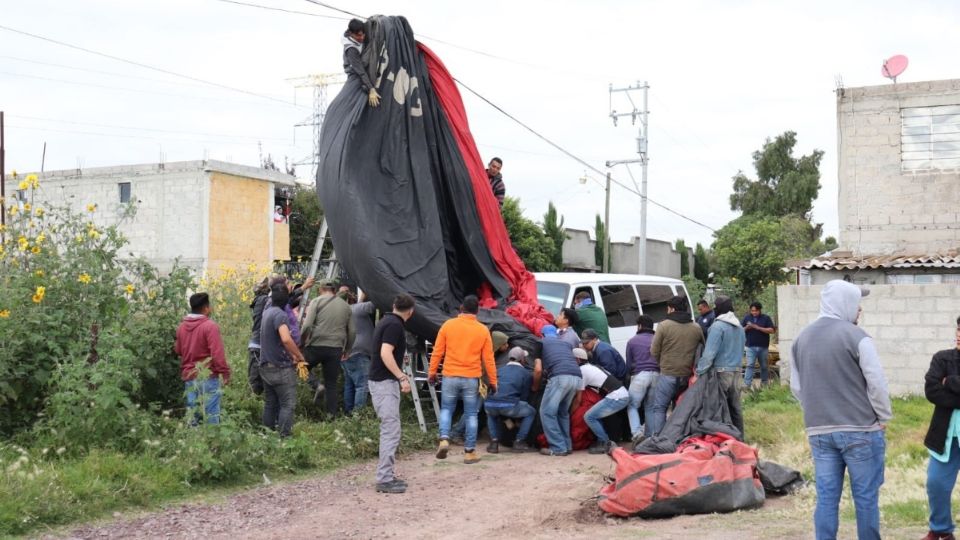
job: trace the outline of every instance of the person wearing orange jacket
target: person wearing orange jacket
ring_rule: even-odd
[[[476,450],[476,443],[478,428],[478,391],[480,378],[485,371],[489,382],[488,393],[495,393],[497,382],[491,335],[487,327],[478,321],[479,303],[477,296],[469,295],[462,302],[459,316],[444,323],[440,328],[431,356],[428,380],[430,384],[436,384],[438,371],[442,362],[443,383],[439,424],[440,440],[436,455],[437,459],[446,459],[449,449],[449,439],[453,414],[458,401],[463,400],[466,423],[464,464],[479,463],[480,458]]]

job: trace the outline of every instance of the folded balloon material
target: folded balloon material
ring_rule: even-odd
[[[350,79],[327,109],[322,128],[316,185],[340,264],[381,310],[389,310],[395,294],[409,293],[418,301],[415,313],[407,328],[426,339],[434,339],[440,325],[455,313],[464,296],[478,293],[485,308],[479,319],[513,335],[536,333],[553,318],[537,301],[535,281],[513,248],[467,122],[462,100],[451,75],[432,51],[415,41],[411,27],[404,17],[375,16],[369,19],[362,58],[382,99],[379,107],[371,108],[358,80]]]

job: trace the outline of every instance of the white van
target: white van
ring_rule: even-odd
[[[589,291],[595,304],[605,311],[612,345],[625,357],[626,342],[637,333],[636,319],[641,314],[649,315],[657,324],[666,318],[666,302],[675,295],[687,298],[691,320],[694,321],[693,308],[683,282],[678,279],[644,275],[588,273],[535,273],[539,303],[556,316],[562,307],[573,307],[573,298],[581,291]]]

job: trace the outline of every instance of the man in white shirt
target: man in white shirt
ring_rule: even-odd
[[[602,419],[626,408],[630,400],[628,391],[621,381],[597,365],[587,363],[587,352],[583,349],[578,348],[573,351],[578,361],[582,375],[580,391],[591,388],[600,394],[604,398],[589,409],[584,416],[585,422],[598,439],[587,451],[591,454],[609,453],[617,445],[610,440],[603,426]]]

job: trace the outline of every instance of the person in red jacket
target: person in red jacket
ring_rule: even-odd
[[[189,299],[191,313],[185,316],[177,330],[174,349],[181,359],[181,377],[185,384],[188,410],[194,411],[192,424],[196,425],[204,416],[208,424],[220,424],[220,415],[221,377],[224,385],[228,383],[230,376],[230,369],[226,360],[223,342],[218,325],[209,318],[211,311],[208,293],[195,293]],[[199,368],[208,368],[210,375],[205,381],[196,381]],[[197,409],[198,401],[204,406],[203,414]]]

